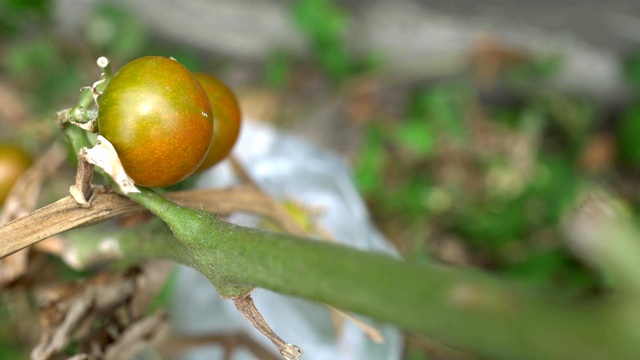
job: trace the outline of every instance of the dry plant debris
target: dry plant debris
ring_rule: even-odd
[[[75,285],[64,284],[50,289],[41,295],[45,303],[40,314],[40,323],[43,330],[39,343],[33,348],[31,355],[32,360],[46,360],[59,353],[71,344],[78,344],[78,353],[72,358],[101,359],[129,359],[141,350],[155,345],[169,335],[169,327],[165,313],[161,310],[144,317],[145,309],[136,308],[141,304],[133,300],[137,297],[151,298],[158,292],[166,279],[153,274],[167,265],[160,262],[151,262],[144,265],[140,270],[116,275],[103,273],[83,283]]]
[[[97,358],[112,359],[129,358],[142,349],[155,344],[158,340],[167,336],[168,328],[165,315],[159,311],[148,317],[141,317],[145,306],[159,289],[158,285],[150,291],[139,291],[149,279],[130,274],[117,276],[99,276],[83,284],[75,286],[63,286],[52,291],[41,313],[41,324],[44,330],[40,342],[33,350],[32,359],[48,359],[68,346],[72,341],[81,341],[82,351],[73,358]],[[71,195],[28,214],[26,205],[15,206],[22,213],[0,228],[0,238],[8,239],[0,244],[0,257],[4,257],[53,236],[49,241],[38,244],[36,249],[56,255],[65,260],[65,237],[56,235],[73,228],[103,221],[117,216],[144,213],[145,209],[126,198],[101,187],[92,186],[93,166],[80,159],[76,184],[70,188]],[[305,226],[282,204],[261,190],[238,162],[232,161],[238,176],[248,184],[225,189],[190,190],[167,194],[170,199],[184,206],[201,209],[218,214],[228,214],[239,211],[251,213],[271,219],[283,230],[298,235],[314,234],[331,241],[331,235],[319,226]],[[303,352],[298,347],[284,342],[266,324],[255,307],[250,296],[233,299],[241,313],[273,342],[286,359],[297,359]],[[351,321],[363,330],[373,341],[382,342],[383,338],[379,331],[343,312],[330,308],[333,317]],[[44,175],[40,175],[36,189],[29,192],[33,198],[31,208],[35,207],[35,200]],[[168,275],[166,271],[150,283],[163,284]],[[98,329],[91,329],[90,325],[98,320],[105,325]],[[14,198],[13,204],[26,204]],[[336,323],[336,332],[342,327]],[[314,215],[309,213],[308,220]]]

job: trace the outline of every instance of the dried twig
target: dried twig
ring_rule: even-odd
[[[136,297],[150,298],[156,295],[160,289],[155,278],[155,271],[159,262],[146,263],[139,271],[131,271],[123,275],[115,275],[101,274],[80,285],[63,285],[39,295],[45,303],[40,314],[40,321],[43,331],[40,341],[33,349],[31,356],[33,360],[49,359],[69,345],[71,341],[78,340],[80,355],[86,355],[90,358],[113,359],[130,359],[141,350],[154,345],[168,336],[169,330],[166,315],[163,311],[158,311],[152,315],[143,318],[148,302],[136,303]],[[141,305],[145,307],[136,310],[135,307]]]
[[[107,347],[104,356],[104,360],[110,360],[131,359],[143,349],[151,347],[168,337],[170,331],[165,312],[159,310],[152,315],[141,319],[129,324],[125,330],[121,333],[115,343]]]
[[[123,197],[113,194],[106,193],[94,197],[91,208],[80,208],[73,197],[68,196],[52,204],[48,205],[20,218],[14,220],[0,227],[0,258],[8,255],[49,237],[79,226],[99,222],[123,214],[143,210],[140,206]]]
[[[108,277],[102,276],[93,280],[93,281],[77,287],[64,286],[58,291],[49,292],[53,299],[41,311],[41,324],[44,330],[39,344],[34,347],[31,354],[32,360],[46,360],[69,344],[74,335],[83,325],[92,321],[102,311],[116,307],[125,303],[132,295],[135,289],[135,281],[129,277]]]
[[[296,345],[284,342],[269,326],[256,308],[250,295],[246,295],[232,299],[235,305],[238,310],[250,323],[273,343],[280,352],[283,357],[287,360],[298,360],[303,353],[302,349],[297,346]]]
[[[87,162],[82,155],[78,155],[78,164],[76,176],[76,182],[69,190],[70,194],[81,207],[89,208],[90,204],[90,201],[93,191],[92,179],[93,180],[94,165]]]
[[[94,193],[92,199],[90,208],[79,207],[76,201],[72,196],[68,196],[52,204],[46,206],[0,227],[0,258],[6,256],[46,238],[77,227],[107,220],[114,217],[139,211],[145,211],[145,209],[126,198],[112,193]],[[167,194],[170,199],[184,206],[201,209],[218,214],[228,214],[236,211],[247,212],[275,219],[282,219],[282,211],[272,200],[256,189],[246,186],[241,186],[223,189],[192,190]],[[290,222],[282,221],[283,229],[293,229],[296,225]]]

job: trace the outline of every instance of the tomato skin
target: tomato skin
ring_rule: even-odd
[[[8,144],[0,144],[0,205],[4,203],[8,194],[19,178],[32,164],[32,158],[23,149],[17,146]]]
[[[211,167],[227,157],[237,140],[239,134],[241,122],[241,113],[236,96],[221,80],[209,74],[203,73],[195,73],[196,77],[208,95],[212,108],[214,116],[214,133],[210,149],[205,159],[198,169],[198,172]]]
[[[98,125],[99,133],[110,141],[116,150],[126,172],[138,185],[149,187],[164,187],[177,183],[192,174],[202,162],[209,149],[213,135],[213,113],[206,93],[190,71],[176,61],[168,58],[156,56],[148,56],[136,59],[124,65],[113,77],[98,100]]]

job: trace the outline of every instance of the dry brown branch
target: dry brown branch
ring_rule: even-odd
[[[90,208],[81,208],[72,196],[68,196],[56,202],[10,222],[0,228],[0,258],[6,256],[46,238],[77,227],[103,221],[118,216],[144,210],[143,208],[124,197],[111,193],[93,193]],[[275,201],[261,191],[250,186],[239,186],[225,189],[207,189],[193,190],[171,193],[167,195],[172,200],[184,206],[201,209],[217,214],[229,214],[236,211],[251,213],[270,218],[278,222],[284,230],[299,235],[301,231],[298,225],[287,217],[286,211]]]
[[[4,257],[49,237],[79,226],[99,222],[119,215],[142,210],[140,206],[121,196],[114,194],[105,193],[94,197],[90,208],[80,208],[72,196],[66,197],[20,218],[14,220],[0,227],[0,258]]]
[[[41,312],[40,323],[44,330],[39,344],[35,346],[31,354],[33,360],[47,360],[54,354],[66,347],[79,331],[88,331],[86,324],[90,323],[103,311],[114,308],[123,304],[130,298],[135,290],[135,281],[130,277],[118,276],[114,277],[106,276],[100,276],[89,282],[75,287],[68,285],[50,291],[48,295],[51,299]]]
[[[168,337],[170,332],[166,314],[162,311],[157,311],[152,315],[141,319],[129,324],[125,330],[120,335],[115,343],[107,347],[104,356],[104,360],[112,360],[131,359],[142,350],[148,348],[157,344]]]
[[[92,184],[94,169],[94,165],[87,162],[80,154],[78,157],[78,164],[76,176],[76,183],[70,187],[69,191],[71,195],[81,207],[89,207],[90,205],[89,201],[93,193],[94,189]]]
[[[77,340],[79,355],[83,354],[93,359],[125,359],[132,358],[141,350],[155,345],[169,335],[169,327],[166,315],[162,310],[143,318],[148,302],[138,302],[136,298],[151,298],[157,295],[166,279],[157,277],[158,265],[163,266],[163,262],[150,262],[143,264],[139,271],[133,271],[120,275],[101,274],[79,285],[63,285],[48,289],[39,296],[44,305],[40,313],[40,321],[43,331],[40,341],[33,350],[31,355],[33,360],[48,359],[57,354],[72,342]],[[139,305],[146,307],[136,309]]]

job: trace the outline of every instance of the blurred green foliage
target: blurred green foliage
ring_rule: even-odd
[[[341,9],[336,6],[332,0],[298,0],[293,7],[293,13],[294,19],[299,27],[310,43],[316,59],[330,75],[340,80],[344,79],[351,71],[352,63],[352,59],[348,51],[344,37],[347,23],[347,19],[345,14]]]
[[[624,71],[627,79],[631,85],[635,87],[636,90],[640,90],[640,53],[628,57],[624,64]]]
[[[623,110],[618,127],[618,148],[621,158],[625,164],[636,170],[640,168],[640,54],[628,58],[625,64],[625,71],[629,83],[634,91],[634,100],[632,104]]]
[[[48,0],[3,0],[0,4],[0,38],[23,31],[38,24],[49,20],[51,9],[51,2]]]
[[[313,53],[313,58],[330,77],[337,81],[344,81],[348,77],[360,72],[372,70],[380,66],[381,62],[377,56],[371,54],[364,56],[355,54],[346,41],[348,22],[348,17],[345,11],[332,0],[296,0],[292,7],[292,16],[299,29],[308,41]]]
[[[517,69],[509,69],[503,80],[508,91],[519,96],[516,101],[492,103],[481,96],[482,92],[473,81],[445,80],[419,88],[414,92],[401,121],[377,120],[368,126],[354,177],[367,198],[378,223],[392,229],[391,237],[401,237],[407,258],[419,261],[431,257],[431,247],[423,245],[440,239],[454,239],[467,251],[463,261],[491,269],[524,282],[566,293],[577,293],[588,290],[599,283],[600,279],[591,273],[566,250],[560,228],[563,214],[570,208],[581,189],[600,179],[603,173],[593,174],[582,168],[583,156],[591,136],[598,127],[598,112],[593,103],[584,98],[543,90],[534,83],[552,77],[558,62],[555,58],[548,61],[531,61],[529,69],[520,63]]]
[[[20,319],[15,318],[16,314],[14,310],[9,308],[10,303],[7,298],[9,296],[0,296],[0,360],[6,360],[23,359],[28,358],[28,352],[21,344],[20,337],[26,334],[20,334],[13,324]]]
[[[144,49],[149,41],[146,30],[140,21],[133,15],[119,7],[107,2],[105,3],[100,3],[86,24],[84,32],[87,43],[97,52],[106,55],[111,59],[121,60],[125,61],[139,56]]]
[[[282,51],[276,51],[268,57],[265,66],[265,82],[268,87],[282,90],[289,82],[291,77],[291,71],[292,63],[289,55]]]
[[[505,77],[510,83],[519,87],[529,86],[530,87],[537,87],[544,86],[544,81],[552,78],[560,70],[563,63],[562,57],[555,55],[529,59],[529,61],[511,65],[505,69]]]
[[[65,84],[77,81],[77,77],[72,79],[65,76],[68,65],[61,48],[52,41],[52,36],[46,29],[50,26],[51,2],[47,0],[5,0],[0,3],[0,39],[4,46],[4,53],[0,63],[0,70],[14,82],[22,85],[30,92],[34,92],[33,97],[38,99],[43,98],[44,101],[33,101],[33,105],[37,110],[45,107],[48,100],[61,92],[52,89],[66,91]],[[56,101],[60,101],[62,97],[57,97]]]
[[[640,101],[637,102],[625,110],[621,118],[618,131],[619,139],[618,143],[619,145],[620,156],[625,163],[636,168],[640,167]]]
[[[30,107],[32,111],[39,113],[49,112],[51,108],[68,101],[78,90],[78,85],[81,81],[78,60],[66,52],[47,35],[38,34],[30,37],[16,39],[7,46],[6,55],[2,60],[2,66],[7,75],[24,90],[28,91],[31,97]]]

